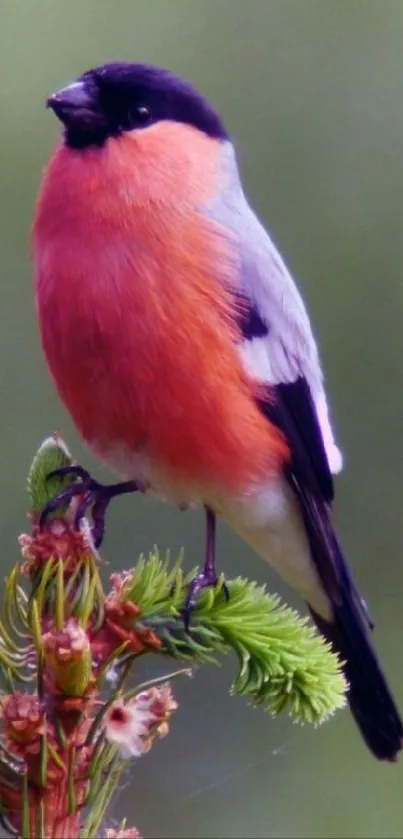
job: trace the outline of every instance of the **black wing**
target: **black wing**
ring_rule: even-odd
[[[343,571],[339,561],[340,556],[329,517],[330,507],[334,497],[334,487],[316,411],[308,384],[301,375],[295,382],[269,386],[267,400],[261,399],[259,403],[262,411],[272,423],[278,427],[284,435],[290,450],[291,458],[285,469],[285,477],[298,498],[307,533],[311,547],[312,557],[316,565],[318,573],[330,598],[337,602],[340,592],[341,575]]]
[[[334,497],[334,486],[317,414],[309,386],[305,378],[301,374],[294,382],[267,385],[267,400],[264,396],[259,399],[259,406],[270,421],[279,428],[285,437],[291,453],[291,459],[285,468],[285,477],[298,497],[312,551],[312,556],[329,597],[336,600],[340,589],[339,551],[335,549],[335,539],[329,517],[329,509]],[[245,340],[262,339],[269,334],[270,327],[262,318],[255,304],[245,295],[237,293],[236,298],[239,326]]]
[[[310,389],[305,378],[299,376],[294,382],[277,385],[269,389],[274,394],[273,406],[267,408],[265,402],[261,403],[262,410],[266,413],[271,410],[271,419],[286,435],[292,455],[290,468],[294,476],[301,484],[310,483],[310,490],[316,495],[320,496],[325,503],[330,505],[334,498],[334,486],[317,414]]]

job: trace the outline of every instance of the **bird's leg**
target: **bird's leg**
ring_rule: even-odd
[[[47,480],[56,477],[64,477],[71,476],[78,479],[64,490],[55,495],[45,506],[40,514],[39,525],[41,529],[44,525],[47,518],[63,504],[68,504],[74,497],[81,496],[75,515],[74,524],[78,530],[81,521],[91,508],[92,522],[91,534],[96,548],[101,545],[105,530],[105,514],[110,501],[116,496],[141,490],[139,484],[134,480],[107,485],[99,484],[83,467],[73,465],[57,469],[47,474]]]
[[[213,511],[209,507],[205,507],[206,519],[206,549],[205,562],[202,571],[191,581],[188,594],[183,612],[186,630],[189,628],[190,618],[191,613],[195,606],[198,594],[205,588],[216,585],[218,581],[215,556],[216,536],[216,517]],[[224,582],[223,589],[225,596],[228,601],[229,593],[227,587]]]

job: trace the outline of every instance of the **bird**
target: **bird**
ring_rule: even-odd
[[[303,598],[318,629],[342,662],[348,685],[349,706],[368,749],[379,760],[395,762],[402,747],[402,721],[371,641],[371,618],[351,574],[333,525],[334,477],[342,469],[342,455],[334,436],[319,350],[304,301],[279,250],[245,196],[234,142],[219,113],[189,81],[154,65],[117,61],[87,70],[48,98],[47,103],[63,127],[40,184],[32,230],[36,306],[41,344],[57,392],[91,453],[119,476],[117,484],[101,484],[79,465],[64,468],[75,480],[42,511],[41,523],[63,501],[79,495],[78,520],[91,508],[95,545],[103,540],[107,504],[118,494],[141,491],[180,507],[199,506],[206,514],[206,550],[203,566],[189,586],[187,621],[202,588],[217,584],[215,545],[217,517],[225,521]]]

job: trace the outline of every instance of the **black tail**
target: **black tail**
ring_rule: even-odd
[[[314,562],[328,596],[332,611],[333,621],[329,623],[311,609],[312,616],[319,629],[345,664],[344,670],[349,686],[348,697],[350,708],[367,746],[377,759],[394,762],[403,746],[403,725],[371,642],[370,633],[371,622],[366,608],[350,575],[347,564],[335,535],[324,504],[319,502],[294,482],[299,499]]]
[[[320,631],[331,644],[334,650],[345,664],[345,674],[349,684],[349,704],[353,715],[367,745],[375,757],[380,760],[395,761],[403,744],[403,726],[397,709],[373,648],[364,619],[363,609],[349,576],[345,562],[337,542],[335,546],[339,553],[339,565],[345,578],[343,582],[341,602],[333,603],[334,622],[330,624],[311,610],[312,616]]]

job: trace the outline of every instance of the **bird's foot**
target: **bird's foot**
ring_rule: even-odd
[[[191,581],[184,608],[182,612],[186,631],[190,630],[189,629],[191,613],[195,607],[198,595],[203,590],[209,587],[216,586],[219,581],[216,569],[215,558],[215,546],[216,524],[215,514],[210,508],[206,507],[206,555],[204,567],[200,573]],[[227,585],[223,582],[223,591],[227,601],[229,598],[229,593]]]
[[[39,525],[42,529],[47,519],[62,505],[68,504],[77,496],[79,500],[74,519],[74,526],[78,530],[82,520],[91,509],[92,523],[91,532],[93,541],[96,548],[100,548],[105,532],[105,517],[107,508],[111,500],[118,495],[137,491],[142,488],[134,481],[129,481],[108,485],[99,484],[84,468],[77,465],[58,468],[47,475],[47,480],[57,477],[66,477],[70,476],[77,479],[64,490],[55,495],[44,507],[40,516]]]
[[[220,580],[216,572],[215,568],[206,567],[201,572],[194,577],[190,584],[188,593],[184,607],[182,611],[183,618],[186,631],[189,631],[191,615],[196,605],[198,595],[205,589],[211,587],[216,587]],[[222,590],[227,601],[229,600],[229,592],[228,587],[224,581],[222,584]]]

